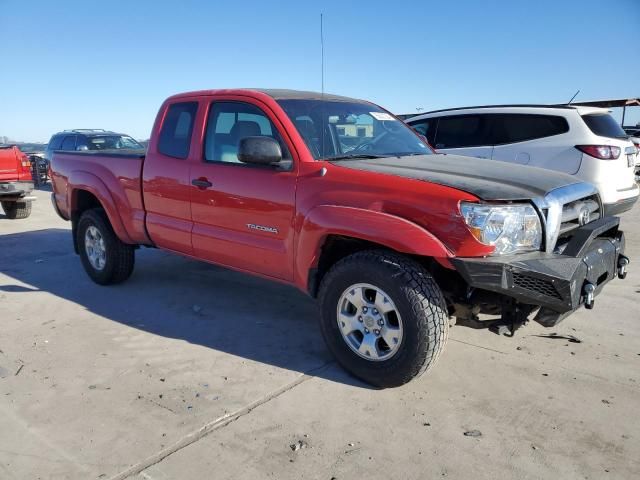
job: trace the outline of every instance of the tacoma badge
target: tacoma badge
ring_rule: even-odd
[[[278,233],[278,229],[274,227],[252,224],[247,224],[247,228],[249,229],[263,231],[265,232],[277,234]]]

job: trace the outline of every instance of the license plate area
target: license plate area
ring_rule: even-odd
[[[634,167],[635,165],[635,159],[636,155],[634,154],[627,154],[627,159],[628,167]]]

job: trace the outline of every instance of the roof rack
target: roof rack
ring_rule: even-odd
[[[67,129],[63,131],[65,132],[80,133],[104,132],[106,132],[106,130],[104,129]]]
[[[414,116],[422,115],[428,113],[434,113],[450,111],[461,110],[479,109],[500,108],[504,107],[509,108],[515,107],[534,108],[559,108],[570,109],[575,108],[571,105],[553,104],[498,104],[494,105],[482,105],[476,106],[458,107],[442,109],[425,112],[418,113]]]

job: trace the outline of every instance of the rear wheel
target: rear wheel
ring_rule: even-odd
[[[8,219],[23,219],[29,217],[31,213],[32,205],[32,201],[1,201],[2,207]]]
[[[367,251],[354,254],[340,261],[325,275],[320,286],[321,330],[329,348],[343,367],[354,375],[371,384],[381,387],[393,387],[401,385],[422,374],[434,365],[447,340],[449,324],[445,301],[439,288],[427,270],[415,261],[392,252],[380,251]]]
[[[77,242],[82,263],[88,275],[97,283],[103,285],[114,284],[122,282],[130,276],[133,270],[135,258],[134,247],[120,241],[114,232],[104,211],[100,209],[84,211],[78,222],[77,233]]]

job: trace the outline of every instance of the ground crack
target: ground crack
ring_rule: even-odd
[[[306,381],[312,378],[317,373],[325,369],[334,362],[330,361],[318,367],[304,373],[293,381],[281,387],[244,407],[233,412],[226,414],[221,417],[206,424],[196,431],[188,434],[172,445],[164,449],[122,472],[114,476],[109,480],[123,480],[132,476],[139,474],[150,467],[159,463],[171,455],[203,438],[210,433],[225,427],[242,417],[250,413],[255,409],[279,397]]]

